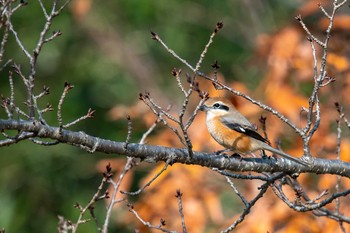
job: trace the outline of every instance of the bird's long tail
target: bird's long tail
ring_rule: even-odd
[[[279,155],[283,157],[293,161],[299,164],[306,166],[310,166],[310,164],[306,162],[294,157],[283,152],[270,146],[266,144],[262,147],[264,147],[264,149],[270,151]]]

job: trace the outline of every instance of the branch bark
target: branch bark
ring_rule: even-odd
[[[193,157],[189,156],[187,148],[175,148],[131,143],[119,142],[100,138],[89,135],[81,131],[77,132],[55,127],[44,125],[38,121],[10,120],[0,120],[0,131],[11,130],[16,130],[20,132],[13,140],[12,145],[28,138],[22,135],[29,135],[33,138],[42,138],[56,140],[62,143],[68,144],[82,148],[90,152],[101,152],[109,154],[118,154],[136,158],[153,163],[162,161],[165,162],[170,158],[172,164],[177,163],[198,165],[210,168],[216,168],[222,170],[228,170],[236,172],[267,172],[271,173],[278,172],[282,172],[287,174],[304,173],[327,174],[337,175],[350,178],[350,163],[338,160],[334,160],[315,158],[312,159],[312,165],[308,167],[297,164],[289,160],[281,158],[277,159],[271,158],[243,158],[242,160],[234,158],[228,158],[224,156],[202,152],[193,152]],[[4,141],[0,141],[1,146]],[[5,145],[12,144],[7,142]]]

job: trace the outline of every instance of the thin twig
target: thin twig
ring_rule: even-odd
[[[212,170],[219,173],[220,174],[225,176],[226,177],[230,177],[236,179],[253,180],[257,180],[268,181],[269,179],[268,177],[264,176],[253,175],[247,174],[249,175],[243,174],[237,174],[226,171],[223,171],[216,168],[212,168]]]
[[[127,145],[130,143],[132,132],[132,123],[130,115],[129,115],[126,117],[128,122],[127,131],[127,137],[126,137],[124,149],[126,150],[127,149]]]
[[[63,35],[62,34],[61,31],[54,31],[52,35],[46,39],[45,38],[44,43],[47,43],[53,40],[59,36]]]
[[[321,10],[328,19],[331,19],[331,17],[321,4],[320,2],[318,5]]]
[[[196,65],[194,73],[196,73],[199,69],[201,65],[206,54],[209,47],[213,42],[213,39],[217,34],[223,27],[223,22],[218,22],[213,32],[210,37],[208,42],[205,47],[200,56],[200,58]]]
[[[195,70],[187,61],[183,59],[179,56],[164,43],[158,35],[157,33],[153,32],[151,32],[152,38],[153,39],[160,43],[169,53],[184,64],[188,67],[193,71]]]
[[[176,78],[177,84],[177,85],[181,91],[184,95],[185,97],[187,93],[185,89],[182,84],[180,77],[181,71],[181,69],[178,69],[178,71],[175,67],[172,71],[172,75]]]
[[[95,110],[94,110],[90,108],[89,108],[87,113],[85,113],[87,114],[77,119],[70,123],[66,124],[61,127],[66,128],[72,127],[71,126],[76,124],[80,122],[81,121],[88,119],[90,119],[94,117]]]
[[[1,64],[3,60],[3,56],[5,51],[5,45],[7,44],[9,33],[9,28],[8,24],[7,24],[4,30],[3,35],[3,36],[0,47],[0,64]]]
[[[318,81],[317,80],[318,72],[317,66],[317,62],[316,49],[314,43],[314,39],[313,41],[310,37],[308,40],[309,40],[311,46],[313,58],[313,62],[314,62],[313,66],[314,76],[313,74],[314,82]],[[312,123],[313,110],[311,105],[309,103],[309,107],[307,110],[305,109],[307,113],[307,123],[305,127],[303,129],[303,133],[304,135],[310,130]]]
[[[229,177],[225,176],[227,182],[229,183],[231,187],[234,191],[238,197],[239,197],[246,207],[250,206],[249,205],[248,201],[245,199],[243,195],[239,192],[237,188],[234,184]]]
[[[0,140],[0,147],[7,146],[18,143],[19,142],[26,139],[33,138],[31,137],[35,136],[35,134],[31,132],[27,133],[22,133],[14,137],[9,138],[2,140]]]
[[[337,102],[335,102],[335,106],[339,114],[340,120],[341,118],[349,129],[350,129],[350,121],[346,118],[344,113],[343,111],[343,107]]]
[[[17,75],[19,75],[23,82],[26,87],[28,83],[28,81],[26,77],[25,77],[21,70],[21,66],[18,64],[14,63],[12,66],[12,67]]]
[[[30,61],[32,58],[32,57],[25,47],[24,46],[18,35],[13,26],[11,21],[9,20],[10,16],[10,15],[7,16],[8,18],[7,22],[9,26],[9,30],[11,31],[15,38],[17,43],[21,49],[22,51]]]
[[[183,208],[182,201],[182,197],[183,193],[179,190],[178,191],[177,189],[175,197],[176,196],[178,201],[178,205],[179,213],[181,218],[182,226],[183,233],[187,233],[187,231],[184,217]]]
[[[32,138],[29,139],[29,140],[36,144],[38,144],[44,146],[51,146],[59,144],[59,141],[58,140],[52,141],[43,141]]]
[[[83,208],[78,204],[76,204],[76,207],[80,210],[80,214],[75,224],[72,225],[72,233],[75,233],[77,230],[80,224],[85,223],[85,221],[81,218],[83,218],[87,210],[89,210],[96,202],[97,201],[102,199],[109,198],[108,194],[105,193],[105,194],[101,196],[101,192],[103,188],[109,179],[111,178],[112,174],[110,173],[111,169],[110,165],[107,165],[106,168],[106,173],[104,173],[104,176],[99,186],[98,187],[97,191],[87,205]]]
[[[55,16],[59,15],[64,8],[69,4],[71,0],[65,0],[67,1],[63,4],[62,5],[56,12],[55,11],[53,15]]]
[[[337,159],[340,160],[341,146],[341,122],[339,119],[337,122]],[[336,176],[337,180],[337,182],[335,187],[336,193],[339,193],[340,188],[341,178],[340,176]],[[340,214],[340,198],[335,199],[336,205],[335,211],[339,214]],[[346,232],[342,221],[341,222],[340,220],[339,225],[343,233],[345,233]]]
[[[160,121],[160,120],[158,117],[156,120],[147,131],[143,134],[139,143],[141,144],[145,144],[146,143],[146,139],[153,131]]]
[[[0,72],[5,68],[11,63],[12,63],[12,61],[14,60],[10,59],[8,61],[1,66],[0,71]]]
[[[294,18],[299,21],[301,25],[311,39],[313,40],[323,48],[327,47],[325,46],[327,45],[323,42],[322,42],[311,33],[303,21],[301,17],[301,15],[298,15]]]
[[[201,99],[199,103],[197,105],[193,113],[188,120],[185,126],[184,127],[185,130],[187,131],[189,127],[190,127],[198,113],[200,109],[200,107],[207,99],[208,95],[205,95],[205,97]]]
[[[164,115],[169,119],[179,124],[178,120],[176,119],[167,112],[167,110],[164,110],[157,105],[155,105],[149,101],[150,97],[149,98],[149,93],[144,94],[140,93],[140,95],[139,99],[143,101],[151,110],[158,118],[161,123],[162,121],[162,123],[176,134],[180,141],[183,145],[186,145],[186,143],[177,129],[172,126],[164,119],[163,115]]]
[[[137,219],[144,225],[150,228],[156,229],[162,231],[162,232],[171,233],[180,233],[176,231],[171,231],[161,227],[165,225],[165,220],[161,219],[160,220],[160,224],[158,225],[154,225],[147,221],[143,220],[139,214],[135,211],[133,205],[128,203],[129,211],[134,214]]]
[[[67,92],[75,86],[70,83],[66,82],[64,84],[64,91],[63,91],[58,104],[57,113],[57,118],[59,127],[61,128],[63,127],[62,112],[62,106],[67,93],[69,93]]]
[[[260,187],[260,191],[259,192],[255,197],[254,199],[249,202],[246,206],[246,207],[238,219],[232,224],[229,227],[222,231],[222,233],[227,233],[231,231],[237,227],[245,218],[250,212],[251,209],[259,199],[261,199],[268,189],[269,185],[266,183]]]
[[[115,182],[111,179],[108,180],[109,183],[112,184],[113,190],[110,203],[108,204],[107,209],[105,220],[102,229],[102,233],[107,233],[108,231],[109,222],[110,220],[113,207],[115,204],[120,202],[124,200],[125,199],[116,199],[121,183],[128,172],[134,165],[134,158],[129,157],[128,156],[127,161],[123,169],[119,175],[119,179]]]
[[[171,160],[172,159],[168,159],[162,169],[150,180],[142,187],[136,191],[135,192],[131,192],[121,191],[123,190],[119,191],[123,194],[125,194],[133,196],[139,195],[142,191],[152,184],[164,171],[166,171],[169,164]]]
[[[46,19],[47,21],[49,17],[45,8],[43,4],[42,0],[38,0],[42,10]]]
[[[10,69],[9,71],[9,78],[10,94],[9,111],[10,115],[9,116],[10,120],[13,116],[14,104],[14,96],[15,96],[13,80],[13,73]]]

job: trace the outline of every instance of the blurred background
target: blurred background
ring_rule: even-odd
[[[121,0],[115,1],[73,0],[53,22],[51,30],[59,30],[63,33],[60,37],[45,45],[38,59],[35,92],[39,93],[44,85],[50,87],[50,94],[39,101],[41,107],[51,102],[55,110],[44,115],[49,124],[57,126],[57,105],[66,80],[76,86],[68,94],[63,106],[63,122],[68,123],[85,114],[89,108],[96,109],[95,117],[75,125],[71,129],[108,139],[122,141],[126,140],[127,124],[126,115],[130,115],[133,122],[132,142],[138,142],[155,118],[138,99],[139,92],[149,91],[155,100],[163,106],[172,104],[174,113],[180,108],[183,98],[170,71],[175,67],[190,72],[181,63],[169,54],[155,41],[151,39],[150,31],[154,31],[178,54],[194,66],[217,22],[224,21],[224,27],[215,38],[203,62],[201,71],[210,74],[215,60],[220,64],[220,78],[233,87],[279,110],[295,123],[304,123],[300,118],[300,108],[307,105],[307,97],[312,90],[313,78],[313,64],[311,48],[304,32],[294,17],[300,13],[311,31],[322,38],[328,22],[316,4],[322,2],[326,9],[330,9],[329,1],[277,1],[232,0],[218,1],[151,1]],[[75,222],[79,213],[73,206],[77,202],[84,206],[96,191],[105,165],[110,161],[115,173],[121,170],[125,161],[124,156],[97,153],[91,154],[78,148],[67,145],[44,147],[27,141],[0,149],[0,228],[4,227],[8,232],[56,232],[59,214]],[[223,178],[208,169],[194,166],[174,165],[141,195],[131,200],[142,216],[156,225],[160,218],[165,218],[169,230],[181,230],[175,195],[176,188],[184,193],[184,210],[189,232],[216,232],[234,221],[242,210],[243,206]],[[321,99],[325,113],[323,123],[312,144],[312,151],[319,156],[334,158],[336,142],[335,129],[337,113],[332,104],[337,101],[346,106],[349,102],[349,47],[348,43],[350,26],[349,7],[344,7],[338,14],[330,46],[328,74],[337,79],[335,83],[324,88]],[[240,228],[240,232],[299,232],[306,227],[308,232],[340,232],[339,226],[333,221],[306,213],[298,215],[291,211],[270,192],[261,203],[257,205]],[[37,1],[29,1],[28,5],[17,11],[13,16],[14,27],[28,51],[33,51],[45,22],[45,18]],[[284,149],[294,155],[302,155],[302,143],[291,130],[272,117],[267,124],[271,140],[280,140]],[[138,228],[141,232],[148,232],[128,211],[124,203],[117,206],[110,225],[110,232],[132,232]],[[163,165],[142,164],[128,176],[123,185],[123,189],[135,190],[150,179]],[[204,126],[204,115],[199,115],[190,131],[196,150],[213,151],[220,148],[214,143],[208,144],[209,137]],[[305,185],[316,183],[309,191],[316,196],[323,189],[334,190],[335,177],[320,177],[304,175],[299,178]],[[4,61],[10,58],[20,65],[24,74],[28,75],[28,61],[10,34]],[[175,136],[160,125],[148,140],[150,144],[181,146]],[[232,102],[256,124],[263,111],[244,100],[232,97]],[[16,104],[25,109],[24,103],[26,92],[20,77],[14,76]],[[239,188],[248,199],[256,193],[260,182],[236,181]],[[0,94],[9,97],[8,68],[0,72]],[[215,92],[209,83],[201,81],[200,88],[214,96],[228,94]],[[105,204],[100,202],[96,207],[97,218],[101,224],[104,218]],[[342,144],[344,153],[342,159],[349,160],[350,141],[345,138]],[[80,232],[97,232],[92,221],[81,226]],[[50,10],[52,1],[44,0],[45,7]],[[261,217],[262,210],[266,219],[257,223],[256,219]],[[6,118],[5,112],[1,109],[0,118]]]

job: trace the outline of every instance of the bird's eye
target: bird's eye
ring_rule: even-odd
[[[218,103],[216,103],[212,106],[215,108],[220,108],[221,105]]]
[[[229,111],[229,107],[223,104],[219,103],[215,103],[214,105],[213,103],[213,108],[215,109],[219,109],[227,111]]]

